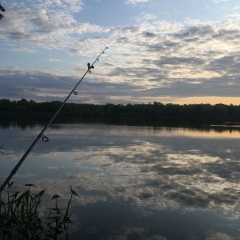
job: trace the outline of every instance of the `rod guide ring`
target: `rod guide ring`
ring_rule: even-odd
[[[48,142],[49,140],[49,138],[47,136],[43,135],[42,138],[43,143],[44,142]]]

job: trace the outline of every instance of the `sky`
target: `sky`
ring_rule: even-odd
[[[23,98],[40,102],[45,101],[63,101],[87,70],[87,63],[93,63],[99,54],[108,46],[95,65],[92,74],[87,74],[77,89],[78,95],[73,95],[69,101],[79,103],[104,104],[108,103],[121,104],[151,103],[156,102],[180,104],[217,103],[240,105],[240,83],[240,46],[239,42],[240,32],[240,0],[23,0],[2,0],[1,4],[6,9],[0,22],[0,98],[15,100]]]

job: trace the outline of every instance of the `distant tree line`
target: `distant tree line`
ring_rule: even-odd
[[[214,105],[208,104],[187,104],[183,105],[173,104],[165,104],[158,102],[152,102],[154,103],[142,104],[117,104],[117,105],[108,103],[103,105],[87,104],[67,103],[60,114],[62,116],[86,118],[87,119],[91,118],[98,119],[107,119],[123,121],[126,120],[132,120],[140,122],[151,122],[155,123],[162,122],[172,122],[207,123],[240,122],[240,106],[219,104]],[[53,114],[60,107],[62,103],[58,101],[44,102],[36,102],[32,100],[29,101],[25,99],[15,101],[11,101],[8,99],[0,99],[0,116],[4,116],[6,113],[10,113],[15,116],[20,114],[25,116],[32,115],[41,114],[41,116]]]

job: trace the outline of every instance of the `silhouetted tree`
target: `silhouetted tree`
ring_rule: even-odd
[[[110,103],[103,105],[85,104],[67,103],[60,114],[63,116],[74,116],[87,119],[92,118],[96,120],[99,119],[113,119],[121,121],[130,120],[132,121],[150,124],[152,122],[156,123],[161,122],[197,123],[195,124],[204,123],[211,123],[236,122],[240,122],[240,105],[232,105],[218,104],[214,105],[208,104],[189,104],[182,105],[167,103],[169,104],[165,104],[158,102],[143,104],[130,104],[125,105],[119,104],[117,105]],[[8,113],[12,116],[19,116],[22,118],[29,116],[35,116],[35,112],[41,114],[36,116],[38,119],[40,115],[46,117],[50,114],[56,112],[62,103],[58,101],[44,102],[36,102],[31,100],[29,101],[25,99],[11,101],[8,99],[0,99],[0,119],[6,119]]]
[[[0,11],[5,12],[5,8],[0,4]],[[4,17],[1,13],[0,15],[0,19],[2,19]]]

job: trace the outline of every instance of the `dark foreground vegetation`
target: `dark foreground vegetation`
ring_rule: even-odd
[[[27,184],[23,186],[29,188],[22,193],[18,191],[13,194],[11,193],[10,189],[14,182],[8,184],[6,191],[0,198],[0,240],[6,240],[10,239],[15,240],[28,240],[26,239],[36,240],[43,239],[41,240],[59,239],[62,235],[62,239],[68,239],[68,233],[69,225],[72,224],[70,212],[70,206],[73,195],[78,196],[75,191],[71,187],[71,194],[65,208],[60,208],[58,200],[60,196],[56,194],[51,198],[52,202],[52,208],[50,208],[48,213],[41,214],[41,201],[46,189],[33,193],[33,188],[36,187],[32,184]]]
[[[88,121],[120,123],[147,124],[177,123],[208,124],[220,124],[226,122],[240,122],[240,106],[219,104],[214,105],[206,104],[190,104],[186,105],[170,104],[163,104],[159,102],[153,102],[155,103],[143,104],[130,104],[124,105],[120,104],[116,105],[112,104],[99,105],[89,104],[85,104],[67,103],[60,114],[60,121],[67,119],[77,119],[81,121]],[[37,118],[31,120],[38,120],[42,118],[49,119],[49,116],[56,112],[56,110],[60,107],[62,103],[58,101],[46,102],[42,102],[28,101],[24,99],[16,101],[11,101],[7,99],[0,99],[0,118],[2,120],[8,116],[18,118]]]

